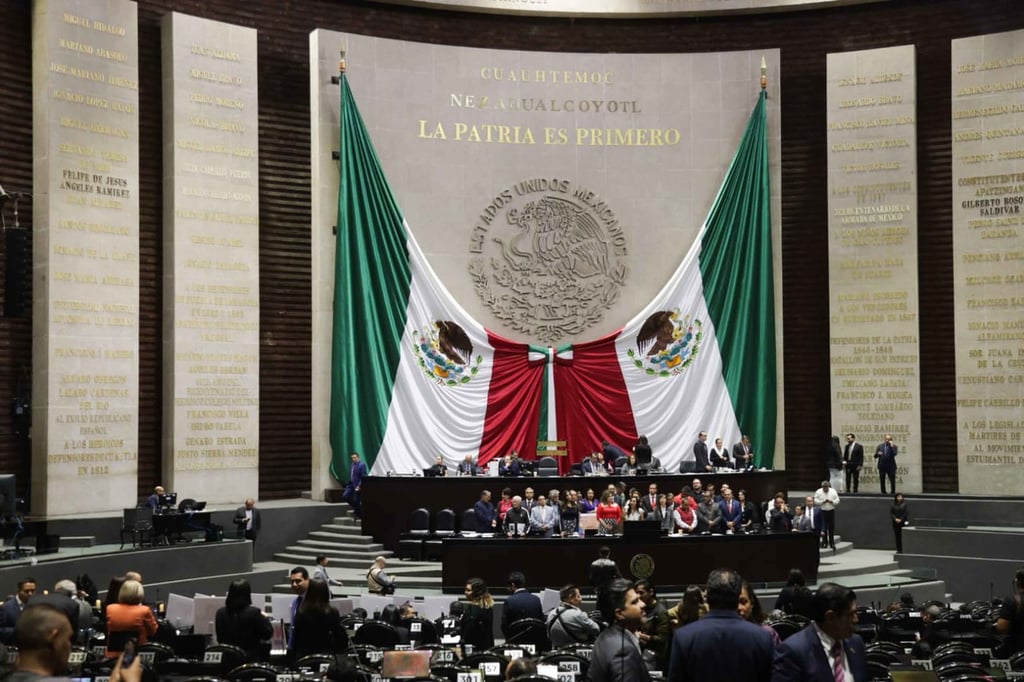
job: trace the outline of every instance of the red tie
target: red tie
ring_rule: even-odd
[[[843,663],[842,650],[842,642],[836,641],[830,651],[833,658],[833,674],[835,682],[845,682],[845,671]]]

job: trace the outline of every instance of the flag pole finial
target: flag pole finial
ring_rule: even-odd
[[[760,84],[762,90],[765,90],[767,86],[767,67],[766,60],[764,56],[762,56],[760,67],[761,71]]]
[[[346,69],[346,50],[344,46],[340,50],[340,55],[338,67],[340,73],[345,73]]]

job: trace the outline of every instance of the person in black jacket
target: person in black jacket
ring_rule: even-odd
[[[511,594],[504,602],[502,614],[501,628],[505,637],[509,637],[509,626],[516,621],[526,618],[544,620],[544,615],[540,598],[526,590],[524,573],[515,570],[508,577],[507,586]]]
[[[296,661],[307,655],[318,653],[332,653],[343,650],[348,647],[347,633],[342,625],[339,612],[330,605],[330,590],[323,580],[310,580],[308,587],[292,623],[292,634],[289,652],[289,659]]]
[[[466,582],[464,594],[469,603],[465,608],[460,622],[461,640],[464,656],[471,654],[465,646],[470,645],[472,652],[481,652],[494,646],[494,618],[493,609],[494,601],[488,590],[486,583],[481,578],[471,578]]]
[[[262,652],[260,643],[271,638],[273,629],[271,622],[260,610],[252,605],[250,583],[244,579],[236,579],[229,586],[224,606],[217,611],[215,618],[216,635],[218,643],[235,645],[243,649],[250,661],[260,660]]]
[[[650,678],[634,632],[643,626],[643,612],[640,598],[630,582],[616,578],[608,587],[609,602],[607,611],[603,616],[613,624],[599,635],[593,647],[588,675],[590,682],[649,682]]]

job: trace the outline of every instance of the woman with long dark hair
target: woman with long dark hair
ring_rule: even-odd
[[[330,605],[330,590],[323,580],[311,580],[299,606],[292,624],[292,631],[289,655],[292,660],[298,660],[307,655],[317,653],[332,653],[344,650],[349,646],[347,634],[341,623],[340,613]]]
[[[218,643],[235,645],[244,650],[249,660],[254,661],[260,659],[261,649],[260,643],[271,638],[273,630],[271,622],[260,610],[252,605],[251,594],[251,587],[248,581],[240,578],[233,581],[229,586],[224,606],[217,611],[215,618],[215,629]]]
[[[488,590],[486,583],[481,578],[470,578],[466,583],[464,593],[469,603],[465,608],[460,625],[464,656],[469,654],[465,647],[468,643],[474,653],[481,652],[494,646],[494,615],[493,611],[494,601]]]

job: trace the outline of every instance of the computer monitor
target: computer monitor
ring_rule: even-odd
[[[0,513],[5,518],[15,516],[17,512],[16,475],[12,474],[0,474]]]
[[[159,500],[161,508],[172,508],[176,506],[177,500],[177,492],[172,492],[161,495]]]
[[[410,651],[384,651],[382,660],[381,677],[388,679],[427,679],[430,675],[430,662],[432,651],[426,650],[414,650]]]

